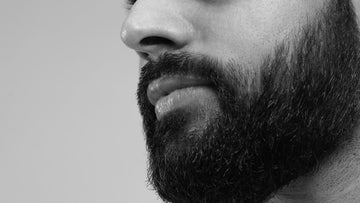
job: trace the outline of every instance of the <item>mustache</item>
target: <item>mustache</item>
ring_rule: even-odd
[[[184,52],[176,53],[169,53],[165,53],[160,55],[157,60],[151,60],[140,69],[140,75],[137,94],[138,96],[138,104],[144,105],[148,103],[146,95],[147,88],[151,82],[164,76],[193,76],[198,79],[209,83],[208,86],[220,94],[229,94],[244,97],[248,96],[250,91],[258,90],[260,85],[259,81],[260,77],[255,72],[253,68],[244,66],[241,64],[230,61],[225,63],[220,60],[204,55]]]
[[[159,78],[163,76],[186,75],[191,75],[197,78],[211,81],[214,81],[214,78],[218,79],[222,75],[219,70],[223,66],[217,59],[212,59],[208,56],[196,55],[184,52],[181,53],[165,53],[160,55],[157,61],[151,60],[145,65],[141,68],[140,73],[140,83],[147,85],[152,81]]]
[[[238,78],[231,76],[234,74],[228,74],[229,71],[223,71],[225,70],[224,66],[219,60],[208,57],[209,56],[197,55],[183,52],[181,53],[165,53],[159,56],[158,61],[151,60],[140,69],[140,75],[138,87],[138,101],[139,105],[143,105],[149,102],[146,96],[147,88],[152,81],[156,79],[160,78],[164,76],[185,76],[190,75],[201,80],[209,82],[209,86],[216,91],[222,91],[223,88],[233,89],[233,84],[239,84]]]

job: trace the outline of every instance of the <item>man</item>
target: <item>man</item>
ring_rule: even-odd
[[[138,92],[138,102],[143,119],[149,156],[149,180],[163,200],[169,202],[350,202],[360,202],[360,145],[359,118],[360,45],[359,30],[360,0],[354,0],[138,0],[130,1],[130,8],[121,33],[122,40],[140,55],[141,74]]]

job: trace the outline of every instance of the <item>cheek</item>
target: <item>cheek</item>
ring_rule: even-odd
[[[240,1],[230,8],[222,10],[222,13],[212,18],[207,28],[208,40],[203,50],[207,50],[211,53],[223,59],[235,58],[250,65],[259,65],[264,57],[272,53],[277,45],[285,41],[290,41],[300,33],[302,27],[315,19],[315,15],[319,9],[323,7],[320,0],[287,0],[285,4],[283,0],[256,0],[252,1]]]
[[[269,41],[268,43],[274,43],[288,39],[291,39],[300,33],[299,31],[306,25],[314,21],[318,12],[324,8],[323,4],[324,0],[287,0],[285,4],[283,0],[259,0],[256,4],[249,6],[248,11],[246,16],[242,16],[250,23],[244,23],[247,29],[252,32],[247,32],[249,38],[252,35],[255,40],[264,42]]]

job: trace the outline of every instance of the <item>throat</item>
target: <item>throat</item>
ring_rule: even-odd
[[[360,202],[360,137],[360,132],[358,128],[355,134],[354,139],[339,146],[337,150],[321,163],[317,170],[303,177],[301,177],[294,181],[277,192],[267,203],[297,203],[301,202],[322,203],[356,203]]]

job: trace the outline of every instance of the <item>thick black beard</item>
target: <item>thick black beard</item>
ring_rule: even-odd
[[[358,104],[359,100],[358,88],[360,63],[358,31],[354,13],[348,1],[340,0],[332,2],[318,22],[308,26],[299,40],[294,53],[283,45],[279,46],[274,57],[269,57],[261,67],[261,91],[246,91],[240,88],[248,86],[246,75],[239,78],[240,66],[228,65],[223,67],[218,61],[205,56],[182,53],[162,55],[157,62],[151,61],[142,68],[138,92],[138,101],[144,124],[150,161],[149,180],[164,201],[175,202],[262,202],[267,200],[278,190],[292,181],[315,170],[323,158],[330,155],[341,143],[350,139],[359,118]],[[153,108],[146,96],[147,86],[151,81],[164,75],[175,75],[178,74],[192,74],[203,78],[212,82],[212,88],[217,92],[221,111],[211,122],[207,123],[200,135],[190,136],[187,127],[192,118],[191,112],[181,109],[170,113],[158,122]]]

